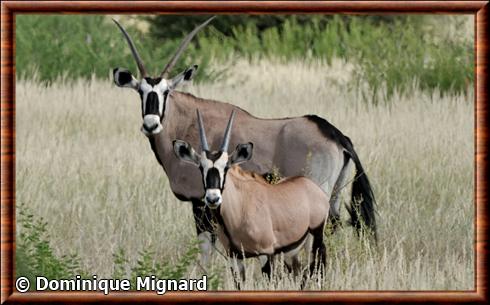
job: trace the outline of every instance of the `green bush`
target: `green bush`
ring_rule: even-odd
[[[77,254],[73,254],[58,256],[54,253],[49,241],[49,236],[47,233],[47,223],[41,218],[37,219],[25,205],[20,204],[17,208],[18,209],[17,226],[20,233],[16,241],[15,261],[16,267],[16,277],[26,276],[32,284],[31,289],[35,289],[35,276],[43,276],[49,279],[53,279],[70,278],[76,275],[86,276],[87,274],[81,267],[80,259]]]
[[[81,77],[89,78],[93,75],[102,78],[109,77],[115,67],[126,67],[136,75],[138,70],[129,48],[120,31],[110,19],[104,16],[64,15],[17,15],[16,20],[16,68],[19,78],[31,78],[35,77],[42,81],[51,82],[61,76],[68,80]],[[148,72],[155,75],[159,74],[180,43],[180,39],[168,40],[163,43],[153,39],[148,35],[142,35],[138,30],[131,26],[124,25],[131,36],[144,62]],[[213,76],[205,74],[209,57],[203,56],[196,56],[196,49],[191,45],[173,70],[174,74],[183,71],[186,67],[198,63],[201,71],[197,75],[197,80]]]
[[[213,80],[226,74],[226,64],[221,68],[210,68],[210,61],[215,60],[225,63],[233,63],[237,56],[253,60],[263,58],[285,61],[298,60],[331,62],[332,58],[339,57],[355,65],[352,87],[364,94],[364,100],[375,103],[379,102],[379,93],[383,93],[382,100],[389,100],[395,92],[406,93],[413,88],[414,84],[423,90],[432,91],[436,89],[443,93],[465,93],[474,80],[473,62],[474,56],[472,40],[460,41],[449,39],[437,39],[438,28],[426,26],[433,20],[438,20],[440,28],[446,21],[429,16],[344,16],[296,15],[255,16],[219,16],[193,40],[172,72],[177,73],[194,64],[201,66],[196,81]],[[94,75],[104,78],[108,77],[114,67],[126,67],[136,74],[137,69],[128,47],[117,27],[106,16],[60,15],[18,15],[16,21],[16,56],[17,70],[20,77],[36,77],[43,81],[52,81],[61,75],[67,78],[90,77]],[[144,35],[136,28],[126,25],[149,71],[155,75],[159,73],[188,31],[204,20],[208,16],[160,16],[135,19],[150,21],[150,32]],[[369,83],[369,89],[360,85],[365,82]]]
[[[423,90],[431,92],[437,89],[442,93],[448,93],[465,94],[470,84],[474,82],[473,64],[474,56],[471,44],[455,43],[449,40],[436,42],[436,34],[423,29],[424,20],[422,16],[408,18],[404,21],[396,21],[392,27],[381,27],[368,23],[362,23],[355,19],[349,24],[349,30],[341,40],[348,46],[345,51],[347,57],[353,58],[357,64],[354,75],[356,82],[367,81],[370,86],[370,92],[372,96],[367,98],[376,103],[380,92],[384,93],[383,100],[388,100],[396,91],[403,95],[413,88],[414,82]],[[367,49],[366,44],[370,45]]]
[[[361,82],[369,83],[369,90],[362,92],[366,100],[377,103],[379,93],[384,93],[383,100],[389,100],[396,91],[403,95],[411,90],[415,82],[423,90],[431,91],[438,89],[442,93],[465,93],[474,80],[473,65],[474,56],[472,42],[455,42],[451,40],[437,40],[437,34],[435,29],[428,30],[425,26],[427,16],[409,16],[385,19],[379,18],[337,16],[332,17],[310,16],[310,23],[301,22],[294,16],[284,20],[280,25],[260,30],[252,23],[233,27],[231,36],[218,36],[209,30],[206,37],[200,36],[197,41],[208,50],[212,50],[215,56],[223,60],[229,59],[228,54],[238,55],[249,59],[260,58],[268,58],[285,61],[294,60],[321,60],[328,63],[337,56],[355,64],[353,88],[362,90]]]

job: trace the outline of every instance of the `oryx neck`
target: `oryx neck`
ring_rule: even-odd
[[[238,225],[243,219],[245,212],[243,204],[242,195],[239,191],[237,184],[240,182],[237,175],[239,175],[238,170],[238,166],[233,166],[228,170],[222,195],[223,197],[223,202],[221,206],[220,212],[226,224],[232,227],[240,226]]]
[[[242,169],[238,166],[234,166],[228,170],[223,193],[223,202],[221,205],[221,214],[225,222],[231,229],[240,227],[242,223],[248,219],[247,213],[249,208],[254,205],[248,202],[245,197],[249,195],[250,192],[256,191],[256,187],[261,183],[253,174]]]
[[[196,125],[194,115],[196,110],[199,106],[199,101],[192,95],[173,90],[169,95],[168,100],[170,109],[168,121],[168,136],[174,139],[187,139],[195,134],[195,127]]]
[[[172,175],[175,168],[171,163],[174,158],[172,143],[173,140],[178,139],[188,138],[189,133],[191,133],[190,127],[193,123],[193,118],[188,115],[193,112],[190,110],[194,108],[193,101],[184,94],[177,91],[173,91],[168,96],[166,103],[166,110],[165,115],[162,121],[162,131],[148,138],[152,149],[158,161],[169,176]]]
[[[149,138],[151,147],[157,159],[166,173],[168,177],[172,177],[169,181],[172,191],[179,196],[187,200],[202,197],[202,178],[197,175],[198,169],[178,161],[173,150],[173,141],[176,139],[185,139],[197,147],[199,139],[195,117],[196,110],[198,105],[206,103],[190,94],[174,91],[169,94],[167,101],[165,117],[162,122],[163,129],[160,133]],[[195,187],[191,188],[188,187],[189,178]]]

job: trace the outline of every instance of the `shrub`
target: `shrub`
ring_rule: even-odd
[[[15,255],[16,273],[17,277],[24,276],[28,278],[32,284],[31,289],[35,289],[35,276],[43,276],[49,279],[53,279],[70,278],[76,275],[86,276],[86,272],[81,267],[80,259],[76,253],[60,256],[55,254],[49,242],[49,236],[47,233],[47,223],[41,218],[37,219],[25,205],[19,204],[17,207],[18,211],[17,224],[20,233],[17,238]]]

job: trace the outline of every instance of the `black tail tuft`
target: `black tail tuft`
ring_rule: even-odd
[[[362,232],[372,234],[376,242],[377,241],[376,218],[375,220],[376,208],[376,203],[372,189],[368,178],[361,164],[359,159],[352,146],[350,146],[351,149],[350,154],[356,166],[356,174],[352,186],[351,205],[348,209],[351,219],[352,226],[356,228],[359,235]]]

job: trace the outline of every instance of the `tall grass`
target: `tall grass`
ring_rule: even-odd
[[[440,96],[437,91],[430,94],[415,88],[405,95],[394,93],[388,105],[359,104],[359,92],[349,86],[354,65],[335,59],[330,66],[292,62],[285,64],[263,60],[252,63],[243,59],[234,65],[228,78],[221,82],[196,84],[183,88],[198,96],[231,102],[260,117],[273,118],[314,113],[327,119],[350,137],[374,188],[379,210],[379,244],[376,249],[357,241],[351,228],[346,226],[333,237],[324,236],[329,246],[326,274],[321,277],[313,277],[306,289],[346,290],[368,289],[405,290],[465,290],[474,288],[474,240],[473,93]],[[140,132],[141,117],[138,93],[115,87],[110,80],[91,79],[65,83],[60,81],[47,86],[31,80],[19,80],[16,85],[16,202],[25,204],[37,218],[42,216],[52,252],[56,257],[76,253],[82,270],[100,277],[112,277],[116,271],[128,277],[139,260],[150,272],[160,264],[179,265],[196,233],[190,204],[178,201],[170,191],[167,178],[156,160],[147,140]],[[257,261],[246,260],[247,281],[242,285],[246,289],[299,289],[299,280],[293,278],[277,265],[272,280],[262,277]],[[215,274],[214,289],[235,289],[227,260],[217,253],[209,266],[199,266],[195,259],[181,275],[193,277],[203,274]],[[25,238],[17,234],[18,245]],[[18,257],[17,265],[25,263]]]
[[[191,64],[200,63],[201,69],[196,81],[214,81],[224,74],[238,57],[246,57],[251,61],[263,58],[283,62],[294,60],[320,61],[331,63],[335,57],[355,64],[352,87],[361,91],[363,101],[377,104],[391,99],[395,92],[405,94],[414,87],[430,93],[436,88],[440,93],[464,94],[473,82],[474,75],[473,66],[474,61],[472,16],[393,16],[390,22],[376,22],[377,19],[358,16],[315,16],[299,24],[297,16],[288,17],[278,26],[260,30],[255,23],[251,22],[235,26],[231,23],[229,31],[232,35],[226,35],[211,26],[193,41],[174,71],[178,72]],[[106,78],[114,67],[125,66],[137,71],[129,50],[119,31],[109,18],[103,16],[17,15],[16,48],[17,71],[21,77],[30,77],[35,70],[41,80],[52,81],[61,74],[71,78],[83,77],[88,78],[94,73],[99,77]],[[129,24],[128,29],[143,59],[153,74],[159,73],[168,59],[178,46],[180,39],[174,37],[161,39],[144,33]],[[211,65],[218,60],[222,65]]]

